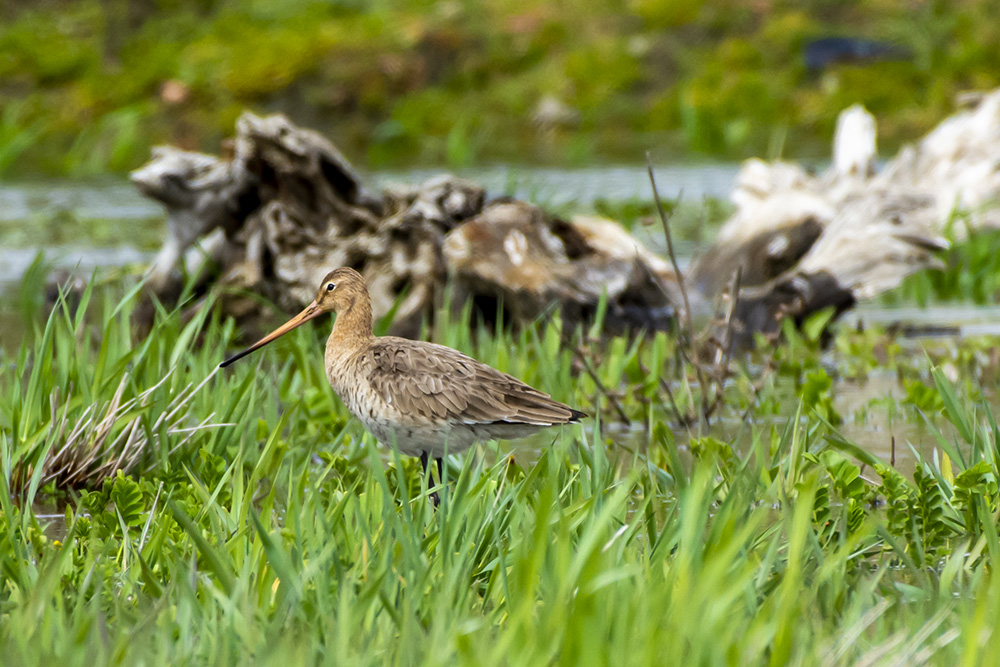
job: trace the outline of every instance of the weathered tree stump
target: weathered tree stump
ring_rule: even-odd
[[[557,303],[572,322],[589,319],[606,292],[611,322],[620,327],[666,326],[673,311],[663,285],[673,273],[615,223],[590,219],[564,222],[522,202],[488,202],[481,186],[445,175],[413,187],[388,189],[378,194],[366,191],[351,166],[323,136],[293,126],[284,116],[259,117],[245,113],[238,122],[234,157],[229,161],[170,148],[157,148],[152,161],[132,176],[143,193],[164,203],[168,212],[168,238],[151,271],[149,287],[158,298],[168,300],[180,287],[179,258],[198,238],[211,240],[202,256],[220,267],[213,279],[226,290],[221,304],[229,313],[249,321],[260,312],[261,295],[287,312],[297,311],[312,299],[315,283],[333,267],[349,266],[361,272],[369,284],[376,318],[393,313],[391,332],[414,337],[442,303],[446,276],[452,276],[458,303],[472,299],[484,319],[493,319],[501,302],[513,324],[526,323]],[[195,261],[189,271],[204,265]]]
[[[797,164],[749,160],[740,172],[732,198],[738,209],[722,228],[715,244],[691,268],[692,283],[708,298],[719,293],[738,266],[742,271],[744,289],[737,317],[745,331],[775,332],[782,317],[801,319],[821,308],[834,305],[838,311],[897,286],[908,274],[939,265],[935,253],[949,245],[942,235],[954,212],[963,215],[965,224],[954,232],[1000,227],[1000,89],[978,97],[971,105],[947,119],[914,146],[906,147],[882,169],[877,171],[875,119],[859,105],[845,110],[838,121],[832,166],[820,175],[811,175]]]

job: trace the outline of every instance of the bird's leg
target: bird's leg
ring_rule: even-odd
[[[444,476],[444,462],[443,457],[435,457],[436,467],[437,467],[439,483],[444,490],[445,479]],[[440,504],[440,499],[436,491],[434,495],[435,504],[436,506]]]
[[[430,469],[431,459],[428,451],[422,451],[420,457],[429,489],[433,484],[433,480],[430,473]],[[430,496],[435,507],[440,506],[440,498],[438,492],[434,491]],[[438,465],[439,475],[439,480],[443,480],[442,469],[442,458],[434,458]]]

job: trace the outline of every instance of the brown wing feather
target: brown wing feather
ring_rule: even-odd
[[[387,402],[406,414],[438,423],[490,424],[498,422],[544,426],[578,421],[584,414],[552,399],[546,394],[509,375],[503,373],[450,348],[430,343],[392,337],[379,339],[366,350],[363,365],[367,367],[370,386]]]

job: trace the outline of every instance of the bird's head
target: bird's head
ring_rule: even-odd
[[[354,269],[343,267],[334,270],[327,274],[320,285],[315,299],[306,310],[313,307],[317,308],[320,314],[328,312],[333,312],[339,314],[346,312],[360,299],[364,298],[367,294],[367,287],[363,277]]]
[[[369,298],[364,278],[354,269],[343,267],[334,270],[327,274],[318,288],[316,298],[300,313],[251,346],[221,363],[220,366],[225,367],[305,323],[326,313],[333,312],[339,315],[345,313],[357,304]]]

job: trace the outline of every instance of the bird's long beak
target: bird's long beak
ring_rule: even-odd
[[[305,323],[327,312],[320,308],[315,300],[309,305],[303,311],[275,330],[244,350],[238,353],[221,363],[219,367],[225,367],[242,358]]]

